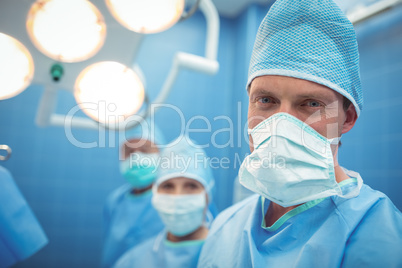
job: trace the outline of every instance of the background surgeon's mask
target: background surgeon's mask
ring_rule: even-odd
[[[336,181],[331,143],[337,143],[340,138],[327,139],[305,123],[287,113],[277,113],[263,121],[250,131],[255,149],[243,162],[239,171],[240,183],[247,188],[284,207],[301,204],[309,201],[334,195],[338,195],[347,198],[355,196],[359,193],[362,183],[361,178],[356,190],[346,195],[342,195],[341,189]]]
[[[139,152],[137,153],[133,153],[125,160],[120,162],[120,171],[123,176],[134,188],[139,189],[147,187],[151,185],[154,181],[157,175],[157,169],[159,158],[159,154],[155,153],[149,154]]]
[[[176,195],[168,194],[162,194],[155,191],[152,198],[152,204],[158,212],[168,231],[176,236],[185,236],[195,231],[203,224],[204,218],[204,212],[206,205],[206,193],[204,192],[197,194]]]

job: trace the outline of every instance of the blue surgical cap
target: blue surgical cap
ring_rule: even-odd
[[[157,187],[163,182],[176,177],[184,177],[196,180],[202,184],[209,197],[210,202],[212,199],[212,189],[214,185],[214,180],[210,164],[210,160],[203,149],[186,135],[180,136],[174,141],[167,145],[161,154],[161,160],[158,172],[158,177],[155,182],[155,187]]]
[[[120,146],[127,141],[131,139],[143,139],[148,140],[152,142],[157,145],[164,145],[165,143],[165,139],[163,134],[161,131],[153,121],[148,119],[144,119],[146,120],[141,121],[138,125],[133,128],[129,129],[125,131],[121,131],[119,134],[119,142]]]
[[[331,0],[277,0],[273,5],[259,27],[250,63],[247,87],[248,88],[255,77],[266,75],[277,75],[298,78],[318,83],[334,90],[349,99],[353,104],[359,116],[363,103],[363,93],[361,88],[358,47],[354,27],[337,5]]]

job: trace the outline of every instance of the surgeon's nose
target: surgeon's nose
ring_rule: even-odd
[[[284,101],[280,103],[277,110],[276,109],[276,113],[286,113],[291,115],[297,117],[297,112],[291,103]]]
[[[171,194],[175,195],[179,195],[183,194],[182,191],[183,193],[182,187],[178,186],[176,186],[172,192]]]

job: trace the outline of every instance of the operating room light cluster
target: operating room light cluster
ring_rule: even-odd
[[[40,52],[57,62],[73,63],[84,61],[92,57],[100,51],[106,39],[107,26],[101,13],[89,0],[37,0],[31,7],[27,15],[26,24],[26,29],[33,44]],[[78,75],[74,87],[74,96],[81,109],[91,118],[101,123],[113,123],[126,118],[138,112],[144,102],[145,94],[144,85],[136,72],[128,67],[117,62],[99,62],[87,67]],[[174,25],[180,18],[184,10],[185,0],[105,0],[107,8],[116,20],[122,25],[130,30],[140,33],[156,33],[167,29]],[[0,33],[0,100],[10,98],[19,94],[31,84],[34,74],[34,63],[29,51],[17,40],[7,35]],[[108,108],[106,114],[102,114],[89,107],[88,103],[97,104],[104,101]]]
[[[14,38],[6,34],[0,33],[0,95],[0,99],[7,99],[15,96],[22,92],[31,83],[34,73],[34,66],[32,56],[23,44]]]

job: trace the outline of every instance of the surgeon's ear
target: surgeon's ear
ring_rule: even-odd
[[[352,129],[357,119],[357,114],[355,108],[353,104],[350,104],[348,108],[345,112],[345,120],[343,124],[342,130],[342,134],[346,133]]]

